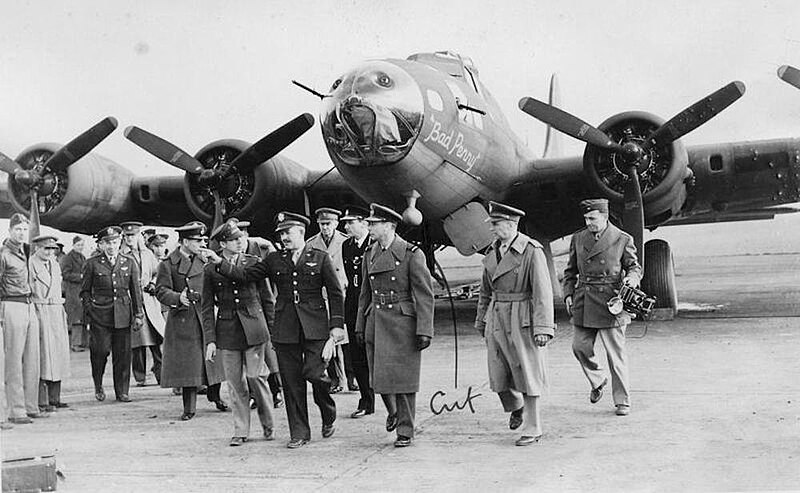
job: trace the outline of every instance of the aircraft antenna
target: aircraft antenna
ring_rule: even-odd
[[[322,94],[315,90],[297,81],[293,80],[292,79],[292,83],[301,88],[320,98],[321,99],[323,99],[330,96],[329,94],[327,95]]]

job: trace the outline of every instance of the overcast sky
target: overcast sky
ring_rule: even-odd
[[[733,79],[747,83],[747,94],[724,114],[686,138],[689,144],[800,135],[800,92],[776,79],[775,71],[782,63],[800,65],[800,2],[545,1],[489,2],[467,1],[228,1],[117,1],[41,2],[16,0],[5,7],[0,39],[0,150],[13,157],[29,145],[43,141],[63,143],[108,114],[119,118],[121,128],[97,148],[97,152],[143,174],[175,173],[128,142],[120,130],[131,123],[153,131],[192,153],[213,139],[236,137],[252,142],[301,112],[318,113],[318,100],[290,84],[292,77],[323,90],[345,69],[365,58],[404,57],[419,51],[450,50],[472,57],[486,85],[498,98],[514,129],[540,153],[544,126],[521,113],[515,104],[524,95],[545,98],[549,73],[559,73],[563,107],[596,124],[620,110],[645,109],[666,118]],[[284,152],[308,167],[322,169],[330,166],[318,125]],[[578,153],[583,148],[571,143],[564,149]]]

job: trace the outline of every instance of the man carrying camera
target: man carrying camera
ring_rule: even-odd
[[[591,403],[596,403],[603,397],[603,390],[608,381],[594,353],[595,340],[599,334],[607,354],[612,381],[613,398],[617,416],[629,415],[630,407],[628,369],[625,348],[625,331],[631,317],[624,311],[616,315],[611,313],[608,303],[616,294],[623,283],[633,287],[638,286],[642,273],[632,237],[615,226],[608,221],[608,201],[604,199],[587,199],[579,203],[587,227],[575,233],[572,237],[567,265],[563,281],[563,288],[567,310],[571,315],[574,328],[573,351],[592,387],[589,398]]]

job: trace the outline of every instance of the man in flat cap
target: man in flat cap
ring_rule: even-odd
[[[146,239],[146,246],[155,256],[160,261],[161,261],[167,258],[168,251],[167,246],[168,235],[164,233],[155,233]]]
[[[336,406],[329,393],[330,382],[324,374],[326,364],[322,357],[322,351],[328,339],[339,341],[345,337],[343,326],[343,292],[329,255],[323,250],[313,248],[305,242],[305,231],[310,222],[305,216],[289,212],[280,212],[277,228],[284,251],[271,253],[264,259],[245,269],[219,257],[212,257],[218,272],[239,282],[256,281],[268,277],[277,293],[275,309],[275,323],[272,329],[271,338],[276,351],[285,395],[285,404],[291,435],[287,447],[294,449],[306,445],[311,438],[306,397],[306,380],[312,383],[314,401],[320,409],[322,421],[322,438],[330,438],[335,432]],[[327,305],[323,295],[323,288],[327,293]]]
[[[103,377],[109,353],[112,355],[113,378],[116,400],[122,402],[130,402],[129,391],[131,364],[131,332],[141,330],[144,316],[139,268],[134,260],[119,253],[121,242],[121,229],[117,226],[110,226],[102,229],[96,234],[97,245],[100,253],[87,260],[84,268],[80,295],[83,303],[85,318],[90,325],[90,356],[96,399],[100,401],[106,400],[103,385]]]
[[[587,199],[579,203],[587,227],[572,235],[568,262],[562,282],[566,305],[574,326],[573,351],[591,385],[590,402],[596,404],[602,397],[604,388],[608,381],[594,352],[595,342],[598,334],[606,350],[612,381],[613,398],[617,415],[624,416],[630,413],[630,400],[627,359],[625,349],[625,331],[631,317],[624,311],[617,316],[610,313],[607,302],[616,295],[622,283],[638,287],[642,272],[632,237],[615,226],[608,221],[608,201],[604,199]]]
[[[248,440],[250,427],[250,414],[249,395],[253,395],[265,439],[274,440],[273,423],[266,381],[260,377],[265,365],[265,347],[270,344],[269,328],[274,324],[274,301],[270,288],[263,279],[257,282],[241,282],[229,279],[216,271],[214,264],[210,263],[205,266],[202,300],[202,317],[207,360],[221,359],[231,397],[233,411],[234,433],[229,446],[239,446]],[[259,257],[242,253],[246,243],[239,240],[245,236],[234,222],[228,221],[217,227],[211,236],[211,241],[217,241],[221,249],[220,256],[236,266],[246,268],[260,261]]]
[[[60,408],[65,408],[69,405],[61,401],[61,384],[69,372],[69,338],[67,322],[62,295],[62,277],[59,262],[55,259],[58,248],[55,236],[41,235],[32,240],[33,252],[29,263],[32,300],[36,315],[36,322],[40,340],[40,382],[38,402],[39,410],[43,412],[50,412]]]
[[[546,259],[542,245],[518,230],[518,224],[525,212],[507,205],[490,201],[488,222],[495,239],[483,260],[483,272],[475,326],[487,344],[490,387],[499,396],[505,412],[510,412],[509,428],[513,430],[524,424],[515,445],[526,446],[538,441],[542,434],[539,398],[548,389],[546,344],[554,335],[554,316],[552,287]]]
[[[132,352],[132,368],[134,379],[139,387],[146,386],[147,352],[149,348],[153,360],[152,371],[156,380],[160,385],[162,361],[161,345],[163,341],[165,322],[161,310],[161,305],[155,295],[159,261],[153,253],[145,246],[144,239],[140,233],[142,223],[134,221],[121,223],[123,239],[121,253],[131,257],[137,264],[140,270],[140,284],[142,288],[144,312],[143,325],[140,330],[133,333],[131,342]]]
[[[5,360],[4,365],[6,391],[0,398],[0,402],[7,400],[8,410],[2,409],[2,421],[9,414],[9,422],[19,424],[30,423],[32,417],[43,417],[47,415],[38,411],[38,391],[40,371],[39,350],[39,334],[33,306],[30,302],[31,292],[29,281],[28,255],[29,249],[25,243],[29,233],[29,221],[23,214],[15,213],[9,220],[9,236],[0,248],[0,320],[0,332],[4,339]]]
[[[364,257],[358,313],[355,332],[359,343],[365,342],[373,390],[380,394],[388,412],[386,431],[397,431],[395,447],[410,446],[414,434],[414,425],[416,394],[419,390],[421,351],[430,345],[433,334],[434,301],[431,276],[426,266],[425,257],[418,247],[409,243],[396,233],[397,225],[403,217],[388,207],[372,203],[370,207],[371,215],[365,219],[369,224],[369,233],[374,242]]]
[[[310,247],[325,251],[328,253],[333,263],[334,268],[343,290],[347,282],[342,259],[342,245],[348,237],[337,229],[342,212],[336,209],[328,207],[320,207],[315,212],[316,223],[320,229],[319,233],[309,238],[307,242]],[[331,393],[339,393],[342,389],[344,379],[350,380],[349,375],[345,375],[344,368],[344,354],[342,348],[343,343],[336,345],[335,352],[326,371],[331,381]]]
[[[207,240],[206,227],[202,222],[194,221],[176,229],[180,244],[166,259],[159,264],[156,285],[156,296],[161,303],[169,307],[165,328],[161,388],[182,388],[183,408],[181,420],[188,421],[195,417],[198,388],[207,384],[207,399],[215,404],[219,411],[227,411],[229,406],[221,399],[220,389],[224,376],[221,361],[209,361],[205,359],[205,348],[207,344],[202,328],[201,302],[204,279],[204,269],[209,251],[204,248]]]
[[[63,292],[65,296],[64,308],[67,315],[67,320],[70,333],[70,346],[72,351],[83,352],[88,346],[88,336],[83,318],[83,306],[80,299],[80,290],[83,270],[86,260],[84,253],[85,242],[83,237],[77,235],[73,237],[72,248],[60,261],[63,283]]]
[[[374,413],[374,392],[370,385],[369,369],[365,345],[356,340],[355,331],[360,291],[363,280],[363,259],[371,244],[367,221],[368,211],[358,207],[348,207],[341,219],[348,237],[342,246],[342,259],[347,281],[345,295],[345,322],[349,341],[344,347],[348,351],[344,362],[350,367],[348,371],[356,379],[360,397],[357,409],[351,414],[351,418],[360,418]]]

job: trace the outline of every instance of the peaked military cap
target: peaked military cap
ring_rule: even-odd
[[[109,241],[120,237],[122,231],[120,227],[116,226],[108,226],[98,231],[95,236],[97,242],[105,241]]]
[[[603,198],[597,198],[593,199],[588,199],[582,200],[579,204],[580,209],[582,214],[585,214],[595,210],[604,213],[608,213],[608,200]]]
[[[371,222],[387,222],[398,223],[402,221],[402,215],[387,207],[373,202],[370,206],[370,216],[366,218],[366,221]]]
[[[310,223],[310,219],[301,214],[300,214],[285,211],[278,213],[277,218],[278,223],[275,230],[277,232],[287,229],[293,226],[300,226],[306,228]]]
[[[29,224],[30,222],[28,218],[24,214],[20,213],[14,213],[11,217],[9,223],[9,228],[13,228],[19,224]]]
[[[323,207],[316,209],[315,214],[317,223],[331,221],[338,221],[343,212],[333,208]]]
[[[241,221],[237,218],[233,217],[229,218],[227,222],[234,224],[241,230],[246,233],[247,228],[252,224],[248,221]]]
[[[35,238],[31,240],[31,243],[41,248],[47,248],[58,249],[58,245],[56,237],[52,235],[40,235]]]
[[[525,216],[525,212],[519,209],[498,202],[490,201],[489,204],[489,217],[485,221],[500,220],[508,220],[518,222],[520,218]]]
[[[79,242],[83,241],[83,238],[80,236],[77,235],[73,237],[72,244],[74,245]]]
[[[122,229],[122,233],[126,235],[133,235],[139,233],[140,229],[143,227],[143,223],[136,221],[127,221],[129,222],[124,222],[119,225]]]
[[[244,235],[244,234],[238,226],[237,222],[227,221],[215,229],[209,238],[219,241],[229,241],[237,239]]]
[[[168,235],[163,233],[154,233],[147,238],[146,243],[149,245],[155,245],[159,246],[165,244],[168,238]]]
[[[345,209],[343,216],[341,217],[341,221],[362,220],[366,219],[369,215],[369,213],[366,209],[359,207],[353,206]]]
[[[207,227],[201,222],[197,221],[193,221],[174,230],[179,234],[179,239],[188,239],[203,240],[207,239],[206,232],[207,234]]]
[[[148,228],[143,230],[142,231],[142,235],[147,239],[156,234],[158,231],[154,228]]]

